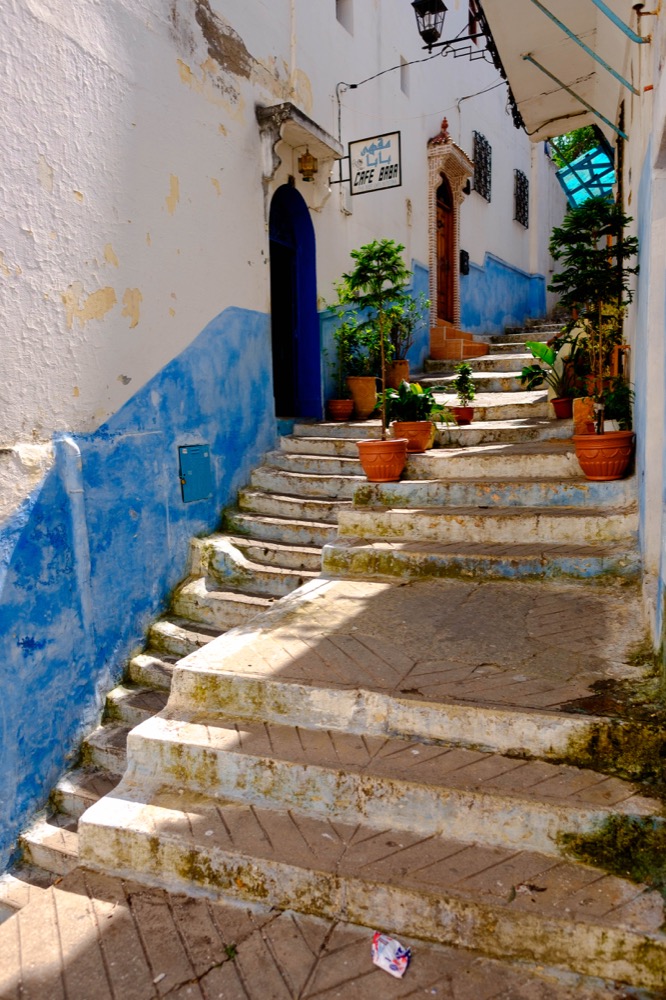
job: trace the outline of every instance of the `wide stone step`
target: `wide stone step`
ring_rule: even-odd
[[[551,439],[546,441],[511,443],[501,442],[463,448],[444,447],[421,454],[409,455],[404,476],[410,479],[483,479],[494,480],[532,478],[539,479],[581,479],[583,474],[575,454],[573,442],[569,439]]]
[[[354,475],[336,475],[263,466],[253,471],[250,478],[251,487],[267,492],[303,498],[307,497],[337,499],[349,499],[353,494],[355,487],[363,480],[360,463],[357,459],[355,467],[359,473]],[[303,459],[310,456],[286,455],[284,457]]]
[[[325,476],[335,481],[340,478],[352,477],[362,475],[359,458],[347,458],[338,456],[314,455],[291,453],[282,450],[268,453],[264,457],[264,465],[262,469],[268,467],[294,473],[301,473],[311,475]],[[336,492],[332,492],[328,495],[335,496]]]
[[[525,478],[509,480],[466,479],[458,480],[409,480],[388,484],[368,484],[358,492],[355,507],[366,508],[476,507],[481,508],[532,507],[561,507],[578,508],[592,506],[599,508],[631,508],[636,499],[636,485],[634,479],[605,482],[595,482],[586,480],[536,479]]]
[[[473,372],[473,380],[477,393],[508,393],[524,391],[519,378],[518,372],[506,371],[502,372]],[[444,375],[438,377],[434,375],[427,375],[420,380],[421,386],[435,389],[439,388],[445,393],[454,394],[455,390],[452,384],[454,376]]]
[[[217,534],[203,539],[193,539],[191,545],[192,572],[199,576],[216,582],[220,588],[242,591],[246,594],[257,594],[264,597],[280,597],[285,596],[319,574],[319,564],[315,570],[296,570],[262,563],[252,562],[228,535]]]
[[[81,754],[82,766],[86,768],[101,769],[117,776],[123,775],[126,765],[126,749],[127,735],[132,727],[127,725],[107,724],[98,727],[83,740]]]
[[[343,538],[324,547],[321,572],[333,578],[410,579],[440,578],[481,580],[581,579],[598,580],[622,578],[636,580],[640,572],[640,561],[635,546],[613,543],[609,545],[558,544],[535,542],[480,542],[469,540],[443,542],[399,540],[388,542],[381,538]]]
[[[150,628],[148,637],[151,650],[155,651],[160,659],[167,664],[198,649],[202,648],[220,633],[219,629],[206,627],[203,623],[193,621],[185,617],[180,617],[173,615],[153,623]],[[146,669],[150,666],[146,661],[142,661],[138,669]],[[132,674],[132,679],[137,680],[136,675]],[[160,686],[169,687],[165,683]]]
[[[165,707],[167,698],[163,690],[157,690],[152,687],[132,687],[122,684],[110,691],[106,698],[105,715],[105,721],[111,721],[130,726],[136,725],[160,711]]]
[[[546,342],[561,331],[561,327],[557,326],[527,329],[518,330],[514,332],[493,336],[490,338],[491,344],[508,344],[523,343],[529,340],[537,342]]]
[[[336,525],[339,511],[350,505],[351,500],[327,500],[314,497],[306,497],[274,494],[261,490],[241,489],[238,495],[239,510],[280,518],[292,518],[299,521],[314,521]]]
[[[321,422],[314,425],[310,423],[295,423],[293,429],[293,437],[310,437],[314,435],[319,438],[323,437],[327,438],[351,440],[375,439],[381,437],[381,424],[379,419],[362,421],[336,422]]]
[[[526,761],[495,754],[393,738],[360,736],[331,729],[322,730],[265,723],[240,723],[220,717],[180,717],[167,712],[138,726],[128,737],[129,775],[137,770],[143,779],[170,784],[215,798],[273,808],[296,809],[335,823],[369,823],[374,827],[467,841],[491,847],[512,847],[560,856],[559,836],[564,832],[590,832],[614,814],[645,819],[660,825],[661,803],[641,795],[630,783],[589,770],[539,761]]]
[[[30,903],[41,897],[58,876],[54,873],[25,864],[16,866],[0,875],[0,924],[14,915]]]
[[[228,804],[191,795],[182,803],[171,792],[155,793],[145,801],[146,788],[123,782],[115,792],[92,807],[80,822],[81,859],[86,866],[127,877],[128,871],[144,881],[192,892],[193,886],[209,893],[361,924],[507,958],[517,957],[650,988],[662,985],[666,954],[663,902],[659,894],[587,866],[533,852],[489,847],[360,824],[333,823],[327,819],[238,803]]]
[[[460,447],[469,447],[497,443],[524,443],[534,441],[571,438],[573,431],[573,424],[571,420],[557,420],[541,418],[519,418],[509,420],[493,420],[483,421],[475,419],[470,425],[458,426],[450,424],[445,426],[437,425],[436,438],[439,445],[443,447],[455,446]]]
[[[524,366],[537,362],[531,353],[503,353],[491,354],[479,358],[471,359],[467,362],[474,372],[494,373],[520,372]],[[430,376],[439,373],[446,375],[454,373],[456,361],[443,361],[426,360],[424,365],[426,374]],[[412,381],[422,381],[419,379],[412,379]]]
[[[326,436],[300,436],[295,434],[282,436],[280,442],[282,450],[290,454],[327,455],[333,457],[342,457],[354,459],[358,459],[358,450],[355,442],[361,438],[350,438]]]
[[[55,821],[49,821],[45,819],[39,819],[19,837],[19,844],[24,861],[54,875],[65,876],[78,865],[78,834],[73,830],[57,825]]]
[[[177,591],[172,602],[172,611],[177,615],[223,631],[248,623],[256,614],[269,608],[275,598],[231,590],[222,590],[216,581],[204,578],[198,578],[185,584]]]
[[[187,653],[168,653],[157,649],[149,648],[146,651],[133,657],[128,664],[128,679],[138,685],[169,692],[174,664]],[[187,652],[191,652],[200,647],[192,643]],[[155,623],[154,628],[168,624],[165,622]],[[168,634],[161,637],[167,642],[172,638]]]
[[[334,537],[337,531],[337,516],[334,523],[319,522],[315,520],[305,520],[294,518],[269,516],[238,511],[226,511],[224,520],[225,526],[229,531],[247,534],[249,543],[265,541],[286,545],[320,547]]]
[[[478,393],[474,401],[474,422],[504,421],[518,419],[539,419],[552,417],[545,389],[530,392],[519,392],[497,393],[488,392]],[[435,393],[436,400],[448,406],[456,405],[456,397],[451,393]],[[446,434],[446,430],[442,430],[442,434]]]
[[[76,819],[80,818],[84,811],[100,798],[113,790],[120,780],[120,773],[113,774],[97,767],[78,768],[68,772],[60,778],[51,796],[52,805],[57,812],[66,816]]]
[[[307,570],[318,574],[321,563],[321,546],[299,546],[238,536],[228,536],[231,543],[244,554],[247,559],[253,563],[293,570]]]

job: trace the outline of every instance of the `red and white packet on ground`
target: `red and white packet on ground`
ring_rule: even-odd
[[[411,957],[411,950],[402,946],[396,939],[376,931],[372,940],[372,960],[375,965],[397,978],[402,978],[409,964]]]

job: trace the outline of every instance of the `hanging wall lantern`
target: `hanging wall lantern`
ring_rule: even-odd
[[[419,33],[427,46],[431,48],[441,37],[447,6],[440,0],[413,0],[412,5],[414,9]]]
[[[313,155],[309,153],[309,149],[306,146],[306,151],[298,159],[298,170],[305,182],[311,182],[315,173],[318,171],[318,161]]]

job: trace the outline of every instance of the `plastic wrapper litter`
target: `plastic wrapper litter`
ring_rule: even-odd
[[[402,978],[409,964],[411,957],[411,950],[402,946],[396,939],[376,931],[372,940],[372,957],[373,963],[396,978]]]

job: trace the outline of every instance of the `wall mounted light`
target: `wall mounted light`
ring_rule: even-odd
[[[430,47],[440,39],[447,10],[446,5],[440,0],[413,0],[412,5],[415,13],[418,30],[425,44]]]
[[[307,147],[305,153],[298,157],[298,170],[305,182],[311,182],[318,169],[318,160],[310,153]]]

